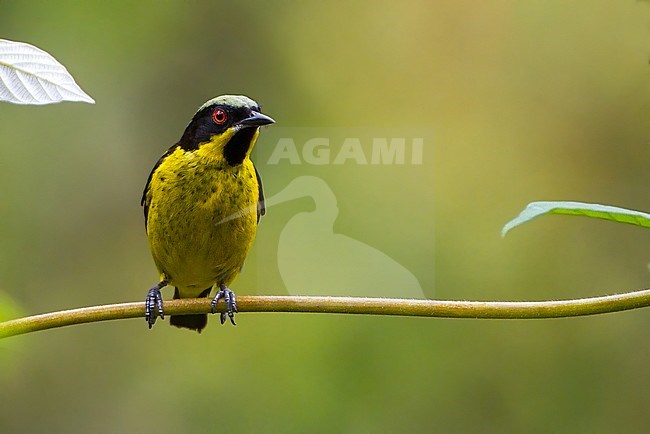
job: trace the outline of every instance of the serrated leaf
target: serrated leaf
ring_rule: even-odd
[[[508,222],[502,229],[501,234],[503,236],[513,228],[529,221],[539,216],[549,214],[573,215],[613,221],[621,223],[631,224],[644,227],[650,227],[650,214],[632,210],[611,206],[577,202],[549,201],[543,202],[532,202],[514,219]]]
[[[6,101],[17,104],[43,105],[65,101],[77,101],[91,103],[96,102],[80,88],[64,66],[48,53],[36,47],[29,44],[0,39],[0,101]]]

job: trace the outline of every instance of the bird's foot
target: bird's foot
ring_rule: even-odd
[[[162,296],[160,289],[166,285],[166,282],[162,281],[150,289],[146,297],[145,304],[145,318],[147,322],[150,330],[155,323],[158,315],[161,319],[164,319],[163,305],[163,301]]]
[[[226,313],[229,318],[232,324],[236,325],[234,318],[234,313],[238,312],[236,302],[236,298],[234,293],[224,284],[219,285],[219,290],[212,301],[211,306],[212,313],[214,314],[216,309],[217,304],[220,299],[224,299],[226,306],[226,312],[220,312],[220,320],[221,324],[224,324],[226,320]]]

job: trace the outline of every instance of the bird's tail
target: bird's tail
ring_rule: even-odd
[[[185,328],[196,331],[200,333],[206,326],[208,321],[207,314],[197,314],[193,315],[178,315],[170,317],[170,324],[177,327],[181,328]],[[212,288],[208,288],[197,297],[206,297],[209,295]],[[175,288],[174,299],[181,299],[178,288]]]

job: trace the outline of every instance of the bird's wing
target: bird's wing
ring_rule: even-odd
[[[254,166],[255,171],[258,185],[259,196],[257,206],[257,223],[259,223],[261,216],[266,215],[265,201],[262,182],[261,177],[256,167]]]
[[[153,168],[147,179],[145,187],[142,196],[141,200],[141,204],[144,208],[145,228],[147,228],[147,224],[148,214],[150,202],[150,198],[148,198],[148,194],[151,182],[153,175],[156,170],[167,156],[174,152],[178,145],[178,143],[167,150],[160,158],[156,163]]]

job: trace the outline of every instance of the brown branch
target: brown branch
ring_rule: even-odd
[[[590,298],[558,301],[516,302],[453,301],[377,298],[284,296],[238,296],[238,307],[240,312],[290,312],[389,315],[431,317],[490,319],[534,319],[582,316],[621,311],[650,306],[650,288],[627,293]],[[0,338],[70,325],[109,320],[144,317],[144,302],[135,302],[81,308],[38,315],[16,319],[0,323]],[[210,313],[210,299],[181,299],[164,301],[165,315]]]

